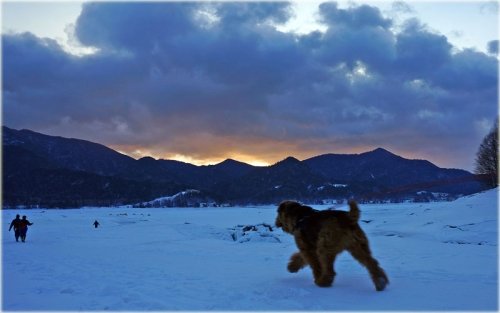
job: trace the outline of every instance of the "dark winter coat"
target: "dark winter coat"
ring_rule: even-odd
[[[24,217],[20,222],[19,231],[20,235],[24,243],[24,238],[26,237],[27,229],[28,231],[28,226],[30,226],[34,224],[30,222],[26,219]]]
[[[16,217],[13,221],[12,219],[11,225],[10,223],[9,232],[13,227],[15,232],[16,231],[20,228],[22,219]]]
[[[26,219],[22,219],[22,221],[21,219],[18,227],[22,230],[27,229],[27,227],[32,225],[34,224],[30,222]]]

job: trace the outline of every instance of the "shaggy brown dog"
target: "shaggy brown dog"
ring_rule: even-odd
[[[355,201],[349,201],[350,212],[331,210],[319,211],[292,201],[284,201],[279,205],[276,226],[293,235],[299,250],[291,256],[287,271],[294,273],[307,265],[311,266],[316,284],[321,287],[330,287],[335,277],[334,262],[337,254],[345,250],[349,251],[354,258],[367,268],[377,291],[384,290],[389,281],[383,269],[379,267],[378,262],[372,257],[367,237],[358,224],[360,212]]]

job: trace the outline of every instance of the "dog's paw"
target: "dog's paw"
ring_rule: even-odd
[[[287,268],[290,273],[295,273],[299,271],[302,267],[301,264],[297,264],[296,262],[292,262],[288,263],[288,264]]]
[[[373,282],[375,282],[375,286],[377,291],[383,291],[386,287],[388,283],[388,279],[386,277],[380,276]]]
[[[289,262],[287,268],[289,272],[294,273],[298,272],[298,271],[306,266],[306,264],[301,254],[299,253],[294,253],[291,257]]]
[[[331,286],[333,282],[333,277],[330,277],[324,276],[317,279],[315,279],[315,284],[320,287],[331,287]]]

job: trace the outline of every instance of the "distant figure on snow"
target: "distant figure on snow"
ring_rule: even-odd
[[[96,227],[94,228],[98,228],[99,224],[100,225],[98,221],[96,219],[95,222],[92,224]]]
[[[34,225],[26,219],[26,216],[23,216],[21,221],[20,222],[19,231],[20,229],[19,234],[23,243],[26,239],[26,235],[28,230],[28,226]]]
[[[20,216],[21,215],[17,214],[15,219],[13,220],[12,221],[9,228],[9,230],[10,232],[13,227],[14,229],[14,233],[16,241],[17,242],[19,241],[20,233],[20,225],[21,221]]]

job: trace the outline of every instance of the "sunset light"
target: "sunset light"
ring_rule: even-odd
[[[147,156],[157,159],[172,159],[199,165],[214,164],[230,158],[251,164],[268,165],[290,156],[302,159],[325,153],[358,153],[381,147],[410,156],[429,159],[445,167],[472,169],[476,151],[482,138],[491,128],[497,115],[498,57],[498,4],[493,2],[344,2],[299,1],[295,2],[234,3],[180,2],[117,3],[113,2],[7,2],[3,4],[4,125],[19,129],[25,128],[53,135],[84,139],[112,147],[136,159]]]

